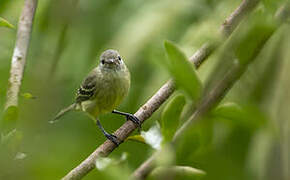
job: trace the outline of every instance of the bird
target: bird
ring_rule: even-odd
[[[74,103],[60,111],[51,122],[52,123],[56,122],[58,119],[68,112],[74,110],[79,110],[84,112],[88,114],[95,122],[106,138],[113,142],[117,146],[121,143],[115,135],[109,133],[104,129],[99,120],[98,116],[102,114],[110,113],[118,114],[126,117],[126,119],[131,121],[136,124],[140,132],[141,127],[141,123],[139,119],[134,115],[129,113],[119,111],[114,108],[119,106],[122,101],[127,95],[129,91],[130,85],[130,73],[118,51],[112,49],[108,49],[101,54],[100,59],[100,63],[91,71],[83,81],[77,91]]]

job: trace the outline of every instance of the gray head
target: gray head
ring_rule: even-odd
[[[105,68],[112,69],[120,69],[124,67],[125,65],[121,57],[117,51],[116,50],[108,49],[101,54],[100,59],[100,66]]]

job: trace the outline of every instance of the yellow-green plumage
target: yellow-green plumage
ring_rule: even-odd
[[[125,116],[127,120],[129,120],[136,124],[140,131],[141,127],[141,123],[139,119],[134,115],[129,113],[122,112],[115,109],[121,102],[127,94],[129,90],[130,84],[130,74],[125,64],[121,58],[118,52],[114,50],[106,50],[101,56],[100,60],[100,64],[90,72],[86,78],[85,78],[77,92],[77,95],[74,103],[68,107],[63,109],[56,115],[55,120],[59,118],[64,114],[69,111],[74,109],[81,110],[89,114],[95,121],[97,125],[105,136],[106,138],[110,140],[117,146],[121,143],[116,136],[108,133],[102,126],[99,119],[98,120],[98,115],[105,113],[111,112],[117,114]]]
[[[96,89],[93,96],[88,100],[80,102],[80,107],[83,111],[87,112],[95,117],[99,115],[104,113],[111,112],[118,106],[127,94],[129,90],[130,84],[130,74],[126,66],[121,69],[104,69],[99,66],[91,72],[89,76],[95,76],[96,80]]]
[[[75,109],[84,111],[88,113],[92,116],[96,118],[100,114],[111,112],[118,106],[127,94],[129,90],[130,84],[130,74],[125,64],[121,58],[118,52],[114,50],[106,50],[101,56],[99,65],[91,71],[88,75],[84,80],[78,90],[75,103],[66,108],[61,111],[56,115],[55,120],[59,118],[64,114],[69,111]]]

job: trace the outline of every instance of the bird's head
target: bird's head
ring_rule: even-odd
[[[122,66],[125,66],[123,61],[120,55],[116,50],[108,49],[101,54],[100,59],[100,65],[102,68],[115,69],[120,69],[124,67]]]

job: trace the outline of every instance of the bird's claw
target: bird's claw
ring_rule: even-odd
[[[126,118],[128,118],[126,119],[132,121],[133,123],[137,125],[138,129],[139,133],[140,132],[142,127],[141,126],[141,122],[135,115],[129,114],[129,116],[128,114]]]
[[[121,142],[120,142],[116,136],[112,134],[105,134],[106,138],[110,140],[112,142],[117,146],[119,146]]]

